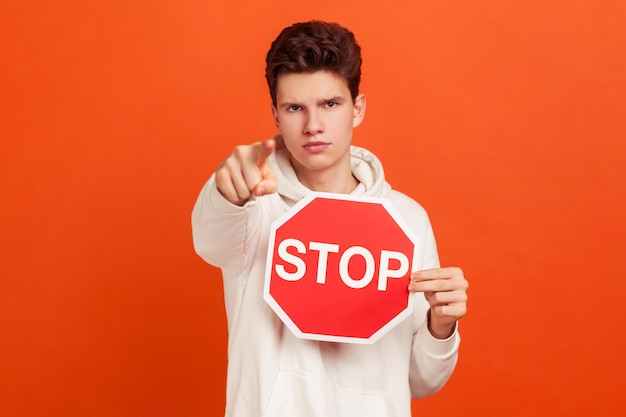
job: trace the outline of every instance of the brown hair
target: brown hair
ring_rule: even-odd
[[[362,61],[359,47],[352,32],[338,24],[319,21],[308,21],[310,22],[297,23],[284,29],[273,42],[266,58],[266,76],[273,104],[276,105],[276,89],[279,76],[283,74],[294,73],[310,73],[322,70],[329,71],[343,78],[347,84],[353,101],[357,98],[361,74],[361,65]]]

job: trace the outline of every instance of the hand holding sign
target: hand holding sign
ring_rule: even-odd
[[[411,274],[411,282],[409,286],[409,290],[415,292],[424,292],[424,295],[430,305],[429,324],[429,328],[434,337],[442,339],[449,337],[454,329],[455,323],[466,314],[467,288],[470,286],[464,276],[463,271],[459,268],[436,268],[434,269],[418,271]]]
[[[277,188],[275,175],[268,163],[268,158],[276,146],[275,140],[271,139],[264,142],[259,142],[249,145],[241,145],[236,147],[230,156],[221,163],[216,172],[216,184],[218,189],[227,200],[236,205],[240,206],[249,200],[252,195],[260,196],[276,192]]]

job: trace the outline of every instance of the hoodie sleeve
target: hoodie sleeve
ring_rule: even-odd
[[[419,398],[434,394],[442,388],[450,377],[456,365],[460,338],[456,327],[454,332],[450,338],[443,340],[434,338],[428,329],[427,317],[429,309],[429,305],[422,293],[414,293],[415,304],[413,318],[413,337],[411,351],[409,374],[409,381],[412,397]],[[421,246],[414,268],[415,270],[430,269],[440,267],[435,237],[427,213],[422,206],[406,195],[393,191],[391,196],[395,206],[410,226],[418,238]]]
[[[420,305],[415,314],[415,324],[416,332],[414,333],[410,364],[409,378],[411,393],[414,398],[422,398],[435,393],[441,389],[450,377],[455,367],[457,361],[460,338],[457,325],[453,333],[448,339],[442,340],[434,338],[428,329],[428,314],[429,306],[422,293],[415,293],[416,303]],[[440,266],[437,252],[435,239],[430,222],[426,216],[426,226],[423,241],[425,242],[422,269],[438,268]]]
[[[410,363],[409,380],[412,398],[422,398],[433,394],[437,392],[443,387],[450,377],[456,365],[458,357],[458,349],[460,342],[460,337],[456,327],[454,332],[448,339],[442,340],[434,338],[429,332],[428,327],[427,320],[423,320],[422,325],[414,336]]]

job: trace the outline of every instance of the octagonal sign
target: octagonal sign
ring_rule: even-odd
[[[408,226],[387,200],[328,193],[311,193],[295,205],[272,224],[268,249],[264,294],[264,298],[284,323],[297,337],[315,340],[357,343],[373,343],[400,322],[412,314],[414,297],[408,292],[410,273],[417,265],[413,265],[418,249],[418,241]]]

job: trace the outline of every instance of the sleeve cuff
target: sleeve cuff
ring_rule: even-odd
[[[417,334],[417,340],[422,349],[430,355],[435,357],[445,358],[457,353],[460,342],[460,336],[458,330],[458,322],[456,323],[452,335],[446,339],[438,339],[433,336],[432,335],[429,330],[427,320],[424,321]]]

